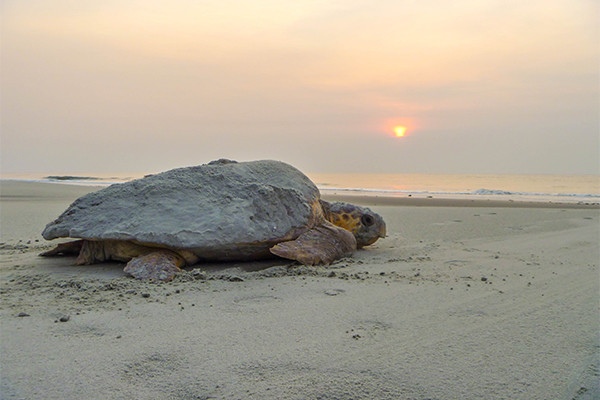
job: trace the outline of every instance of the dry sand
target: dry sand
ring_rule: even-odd
[[[150,285],[124,276],[122,264],[112,263],[84,267],[72,266],[73,258],[42,259],[36,255],[50,245],[39,236],[45,224],[58,216],[74,198],[95,188],[53,184],[2,181],[0,293],[1,307],[1,399],[536,399],[598,399],[599,297],[599,207],[522,208],[514,202],[494,207],[450,201],[431,207],[398,206],[396,201],[360,197],[359,202],[369,204],[387,220],[389,237],[331,266],[317,268],[300,266],[283,261],[203,265],[180,274],[172,283]]]

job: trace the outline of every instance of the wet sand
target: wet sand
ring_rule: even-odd
[[[119,263],[73,267],[73,258],[41,258],[36,255],[52,245],[40,237],[42,229],[80,195],[98,188],[69,185],[2,181],[0,267],[1,399],[11,399],[389,399],[598,399],[599,290],[599,209],[594,205],[493,203],[438,199],[386,199],[379,197],[351,196],[353,202],[369,205],[386,219],[389,237],[328,267],[305,267],[283,260],[203,265],[188,268],[172,282],[163,284],[144,283],[125,276]]]

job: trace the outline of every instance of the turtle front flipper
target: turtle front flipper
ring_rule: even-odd
[[[353,234],[346,230],[325,221],[323,223],[308,231],[301,235],[296,240],[279,243],[270,249],[271,253],[284,258],[296,260],[306,265],[328,264],[335,260],[352,255],[356,249],[356,240]]]
[[[138,279],[145,280],[153,280],[166,282],[172,280],[177,273],[181,272],[180,266],[185,265],[185,260],[173,251],[165,250],[158,250],[131,259],[124,268],[124,272]]]
[[[63,255],[78,255],[83,247],[84,240],[76,240],[78,241],[73,241],[65,243],[58,244],[54,249],[38,254],[44,257],[51,257]]]

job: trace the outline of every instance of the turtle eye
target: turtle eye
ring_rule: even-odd
[[[362,224],[366,226],[370,226],[374,224],[375,222],[374,218],[370,215],[363,215],[361,218],[361,220]]]

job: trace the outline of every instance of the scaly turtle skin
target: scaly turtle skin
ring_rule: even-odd
[[[309,178],[288,164],[269,160],[239,163],[227,160],[219,160],[200,166],[175,169],[122,184],[117,184],[79,198],[56,220],[48,224],[42,234],[46,240],[62,237],[82,239],[61,244],[41,256],[77,255],[76,264],[81,265],[113,260],[127,262],[125,272],[137,278],[165,281],[172,279],[181,267],[193,265],[202,261],[225,260],[254,260],[276,255],[309,265],[326,264],[353,253],[358,248],[372,244],[386,233],[384,220],[369,209],[345,203],[329,203],[321,200],[319,191]]]

